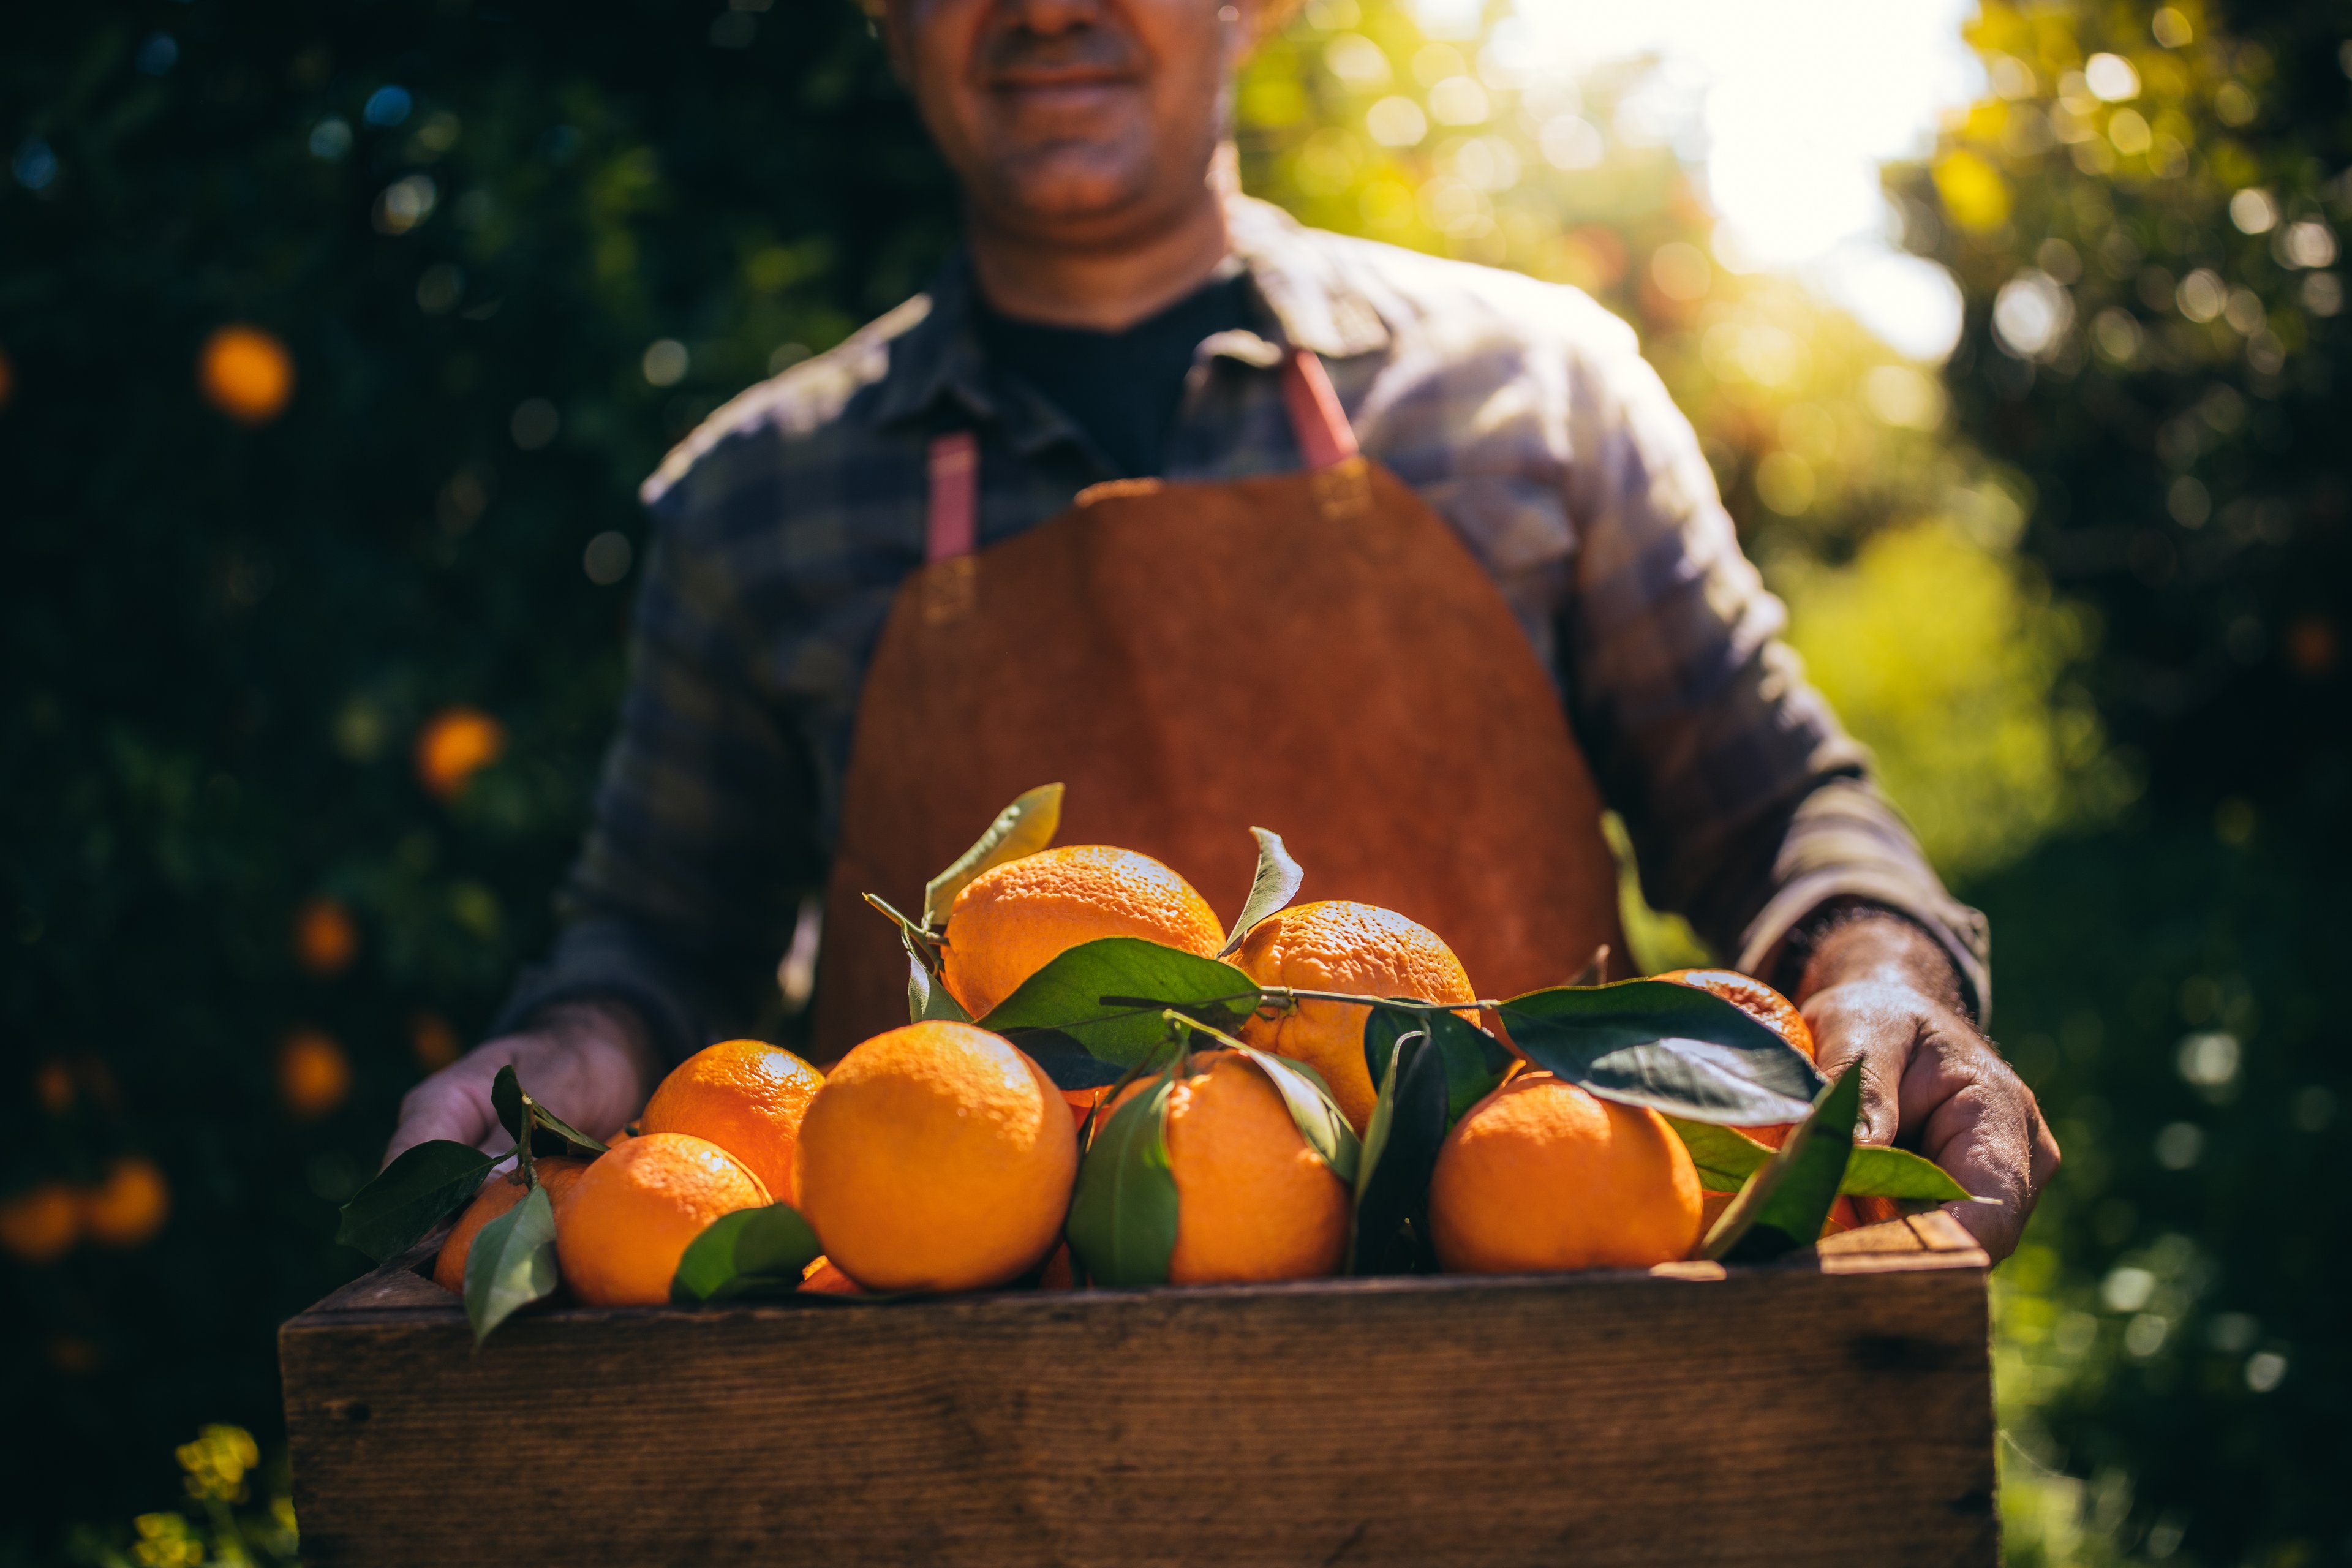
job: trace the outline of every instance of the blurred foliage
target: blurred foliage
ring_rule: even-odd
[[[574,848],[617,694],[640,478],[715,403],[912,292],[947,247],[955,216],[946,183],[853,6],[572,8],[541,4],[320,6],[162,0],[13,16],[0,63],[0,448],[11,477],[0,796],[18,826],[4,850],[11,1138],[0,1156],[7,1466],[17,1504],[0,1521],[0,1558],[54,1550],[59,1521],[128,1516],[168,1486],[170,1447],[203,1419],[277,1429],[274,1327],[362,1264],[331,1244],[334,1208],[373,1167],[403,1091],[478,1035],[521,962],[549,941],[549,892]],[[101,1226],[93,1201],[130,1153],[161,1170],[169,1220],[152,1239]]]
[[[67,1542],[66,1559],[82,1568],[191,1568],[208,1562],[227,1568],[268,1568],[298,1563],[298,1536],[286,1457],[281,1450],[266,1466],[253,1435],[240,1427],[216,1424],[204,1426],[195,1439],[173,1450],[183,1473],[182,1489],[194,1510],[158,1510],[135,1516],[129,1530],[110,1531],[87,1526],[76,1529]]]
[[[2352,205],[2352,49],[2342,8],[2317,5],[1992,4],[1970,31],[1991,91],[1948,127],[1929,160],[1890,174],[1910,247],[1949,268],[1968,298],[1968,325],[1947,374],[1958,431],[2021,476],[2032,501],[2020,545],[2104,630],[2081,676],[2147,782],[2146,800],[2104,836],[2053,846],[1975,889],[1999,931],[2004,1037],[2054,1120],[2068,1162],[1996,1294],[2008,1552],[2018,1563],[2315,1563],[2352,1559],[2352,1502],[2346,1499],[2347,1208],[2329,1173],[2340,1158],[2347,1063],[2331,978],[2345,962],[2347,757],[2341,649],[2347,587],[2347,332],[2336,227]]]
[[[468,1043],[547,929],[547,893],[572,849],[616,690],[641,475],[715,403],[905,297],[950,243],[953,199],[852,5],[570,12],[536,3],[312,8],[158,0],[17,17],[0,70],[0,438],[15,495],[0,788],[21,823],[5,851],[17,1135],[0,1159],[6,1391],[19,1505],[0,1521],[0,1563],[284,1556],[291,1521],[227,1496],[160,1513],[177,1438],[216,1415],[275,1432],[274,1324],[362,1266],[327,1240],[409,1084]],[[1997,1294],[2007,1532],[2018,1562],[2314,1563],[2352,1554],[2342,1496],[2344,1205],[2326,1176],[2347,1084],[2323,982],[2343,950],[2343,726],[2311,721],[2342,698],[2341,329],[2318,248],[2345,197],[2347,88],[2326,7],[1992,3],[1974,34],[1994,92],[1892,183],[1908,245],[1950,268],[1969,303],[1962,345],[1944,374],[1904,361],[1793,280],[1732,270],[1712,246],[1691,126],[1639,61],[1575,84],[1538,71],[1503,9],[1473,39],[1429,37],[1395,0],[1317,0],[1247,72],[1238,101],[1245,184],[1318,224],[1584,286],[1633,324],[1699,431],[1747,546],[1792,606],[1792,636],[1946,868],[1996,921],[2000,1031],[2060,1128],[2069,1162]],[[1654,955],[1689,939],[1659,921],[1636,931]]]
[[[2126,761],[2110,755],[2074,665],[2092,641],[2081,609],[2053,601],[2041,570],[2011,555],[2029,485],[1944,434],[1946,395],[1931,374],[1906,362],[1845,314],[1789,279],[1730,271],[1711,248],[1712,218],[1680,147],[1694,139],[1696,104],[1666,91],[1653,64],[1634,61],[1578,82],[1537,68],[1518,23],[1498,5],[1477,40],[1431,39],[1399,0],[1313,0],[1299,23],[1253,63],[1238,97],[1244,185],[1316,225],[1580,286],[1632,322],[1682,407],[1692,416],[1748,549],[1792,605],[1796,641],[1817,681],[1877,752],[1889,784],[1947,871],[1966,872],[2010,861],[2054,828],[2111,815],[2137,787]],[[1633,906],[1628,927],[1637,953],[1652,963],[1692,954],[1687,931]]]

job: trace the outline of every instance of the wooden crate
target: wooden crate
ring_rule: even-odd
[[[320,1564],[1994,1564],[1998,1556],[1984,1256],[1946,1215],[1931,1215],[1847,1234],[1772,1267],[1671,1265],[1645,1273],[1318,1281],[1286,1286],[980,1295],[898,1303],[778,1303],[693,1310],[551,1309],[512,1321],[476,1356],[457,1304],[403,1259],[357,1281],[283,1325],[280,1350],[304,1559]]]

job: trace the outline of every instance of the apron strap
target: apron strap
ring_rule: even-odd
[[[1359,447],[1348,417],[1318,357],[1307,348],[1294,347],[1286,353],[1281,371],[1283,393],[1297,444],[1309,471],[1330,469],[1358,455]]]
[[[928,462],[929,493],[926,525],[926,560],[929,564],[969,556],[976,550],[978,461],[977,439],[971,431],[957,431],[937,437],[929,443]],[[1359,447],[1344,409],[1318,357],[1304,347],[1293,347],[1281,363],[1282,392],[1296,439],[1310,473],[1332,469],[1358,456]]]
[[[958,431],[934,437],[929,447],[929,498],[926,526],[926,559],[932,563],[971,555],[976,547],[977,516],[977,439],[971,431]]]

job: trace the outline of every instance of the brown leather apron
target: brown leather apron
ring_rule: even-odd
[[[1553,688],[1498,591],[1449,526],[1392,473],[1362,457],[1318,360],[1294,349],[1283,365],[1284,390],[1307,470],[1216,484],[1126,480],[1092,487],[1055,520],[974,553],[976,447],[969,434],[933,443],[929,562],[899,591],[863,687],[824,931],[814,1046],[821,1061],[906,1018],[906,960],[895,930],[859,898],[872,890],[905,910],[1017,794],[1055,779],[1067,784],[1059,842],[1115,844],[1158,858],[1192,881],[1227,921],[1245,900],[1255,861],[1250,826],[1279,831],[1307,872],[1301,900],[1347,899],[1392,909],[1431,928],[1454,948],[1483,995],[1505,995],[1567,980],[1618,933],[1615,868],[1598,825],[1602,805]]]

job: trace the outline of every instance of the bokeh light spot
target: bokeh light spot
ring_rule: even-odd
[[[170,1188],[163,1173],[152,1160],[140,1156],[126,1156],[113,1161],[102,1184],[82,1194],[82,1223],[90,1239],[101,1246],[121,1249],[139,1247],[152,1239],[163,1228],[171,1212]]]
[[[476,708],[460,705],[444,710],[430,721],[420,734],[416,746],[415,763],[418,778],[427,791],[444,801],[456,798],[474,773],[496,761],[505,749],[505,731],[496,719]]]
[[[347,1100],[352,1079],[348,1057],[338,1041],[322,1031],[304,1028],[289,1037],[279,1050],[277,1064],[278,1084],[282,1103],[299,1119],[315,1119],[331,1113]]]
[[[331,977],[346,970],[358,953],[359,931],[347,908],[337,899],[321,896],[307,901],[299,910],[294,923],[293,946],[297,958],[305,969],[320,977]]]
[[[207,340],[200,354],[198,382],[204,395],[216,409],[243,423],[257,426],[276,418],[287,405],[295,386],[295,369],[290,354],[279,338],[259,328],[245,324],[233,324],[217,329]]]
[[[619,531],[608,530],[598,533],[589,541],[583,552],[583,565],[584,574],[593,584],[603,587],[617,584],[628,574],[634,557],[633,546],[627,537]]]

